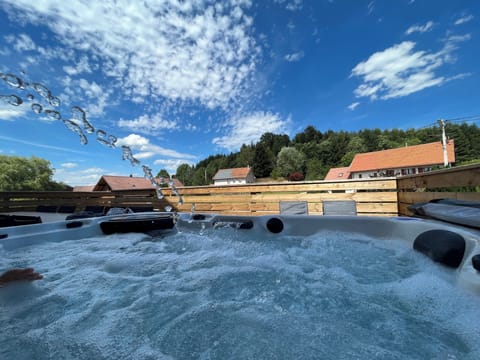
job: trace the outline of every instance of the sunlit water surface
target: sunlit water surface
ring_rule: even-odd
[[[10,285],[0,289],[0,359],[366,359],[477,359],[480,352],[480,299],[451,285],[453,275],[396,241],[376,241],[356,235],[326,233],[306,238],[280,237],[266,240],[249,238],[248,232],[226,231],[203,234],[181,233],[152,241],[144,235],[130,234],[55,243],[45,243],[19,249],[13,252],[1,251],[1,269],[32,266],[44,275],[44,279],[34,283]]]

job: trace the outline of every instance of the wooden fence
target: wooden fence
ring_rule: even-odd
[[[476,201],[480,201],[480,164],[461,166],[448,169],[444,169],[416,175],[404,176],[397,179],[399,210],[399,215],[403,215],[407,216],[412,214],[408,209],[409,205],[420,202],[427,202],[434,199],[448,198],[452,199]]]
[[[375,215],[396,216],[398,212],[397,201],[396,182],[395,178],[384,178],[382,179],[331,181],[298,182],[278,183],[262,183],[241,185],[219,186],[182,187],[179,191],[183,198],[183,205],[179,206],[174,203],[178,200],[168,196],[169,201],[175,205],[177,210],[186,212],[191,211],[193,203],[197,212],[206,212],[241,215],[257,215],[278,214],[280,209],[280,201],[306,201],[308,205],[308,213],[312,215],[323,215],[322,204],[323,200],[356,200],[358,215]]]
[[[106,192],[0,192],[0,212],[25,211],[35,211],[39,205],[60,206],[75,205],[74,211],[81,211],[88,206],[147,208],[163,211],[167,205],[171,205],[177,211],[190,212],[194,206],[196,212],[205,212],[238,215],[256,215],[279,214],[281,201],[307,201],[309,215],[323,215],[322,202],[330,200],[354,200],[357,205],[358,215],[383,216],[411,215],[407,208],[410,204],[441,198],[448,198],[480,201],[480,164],[475,164],[396,178],[385,178],[362,180],[324,181],[276,183],[262,183],[241,185],[184,187],[178,188],[184,203],[179,205],[178,197],[174,196],[170,189],[163,189],[164,199],[158,199],[154,190],[137,190]]]
[[[59,207],[75,206],[74,210],[69,212],[84,210],[88,206],[99,206],[108,208],[115,207],[150,208],[157,210],[163,210],[168,203],[165,199],[159,200],[153,190],[131,190],[127,191],[115,191],[111,192],[107,191],[83,192],[59,191],[31,192],[0,192],[0,212],[27,211],[35,211],[40,206],[53,208],[54,207]]]
[[[322,201],[327,200],[356,200],[358,215],[380,215],[393,216],[397,215],[397,201],[396,182],[394,178],[370,180],[349,180],[333,182],[318,181],[314,182],[269,183],[226,186],[214,186],[182,187],[178,189],[183,199],[183,204],[179,204],[178,197],[174,196],[170,189],[162,189],[166,197],[162,200],[157,199],[154,191],[144,190],[136,190],[109,192],[0,192],[0,212],[23,211],[35,211],[38,205],[61,206],[75,204],[75,211],[81,211],[87,206],[122,207],[152,207],[156,210],[163,210],[166,205],[172,205],[176,211],[190,212],[194,206],[196,212],[204,212],[241,215],[255,215],[278,214],[280,201],[307,201],[309,214],[322,214]]]

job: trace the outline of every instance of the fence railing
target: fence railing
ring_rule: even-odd
[[[179,189],[183,199],[183,205],[175,208],[180,211],[190,212],[193,204],[196,211],[229,214],[257,215],[278,214],[280,210],[280,201],[306,201],[308,205],[308,213],[312,215],[323,215],[322,202],[329,200],[356,200],[358,215],[373,215],[396,216],[398,212],[397,201],[396,182],[395,178],[385,178],[383,179],[300,182],[276,183],[261,183],[240,185],[184,187]],[[169,197],[169,201],[173,203],[177,200]]]
[[[448,198],[461,200],[480,201],[480,164],[461,166],[414,175],[401,177],[397,179],[399,210],[399,215],[403,215],[408,216],[413,214],[408,209],[408,205],[421,202],[427,202],[434,199]]]
[[[355,200],[358,215],[383,216],[412,215],[408,210],[408,205],[440,198],[449,198],[480,201],[480,164],[476,164],[434,171],[426,173],[396,178],[386,178],[361,180],[325,181],[274,183],[263,183],[239,185],[182,187],[178,188],[184,203],[179,205],[178,198],[168,189],[162,189],[166,198],[159,200],[153,190],[141,190],[89,192],[0,192],[0,212],[33,211],[40,205],[60,206],[75,205],[75,211],[81,211],[87,206],[152,208],[156,210],[164,210],[167,205],[173,206],[176,211],[190,212],[193,206],[196,212],[204,212],[237,215],[266,215],[280,213],[280,201],[307,201],[309,215],[323,215],[322,202],[332,200]]]
[[[163,210],[168,203],[165,199],[159,200],[153,190],[129,190],[127,191],[115,191],[111,192],[107,191],[83,192],[59,191],[31,192],[0,192],[0,212],[29,211],[35,211],[40,206],[60,207],[69,206],[75,206],[74,211],[82,211],[88,206],[100,206],[108,208],[115,207],[131,207],[152,208],[156,210]]]

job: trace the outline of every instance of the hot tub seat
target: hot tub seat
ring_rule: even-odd
[[[103,233],[107,235],[117,233],[131,233],[133,232],[151,234],[159,231],[170,230],[174,229],[175,223],[173,214],[166,214],[162,213],[158,214],[148,213],[143,214],[131,215],[114,217],[104,221],[100,222],[100,227]]]
[[[7,215],[1,214],[0,217],[0,227],[6,227],[17,226],[35,224],[42,223],[41,217],[39,216],[16,215]]]

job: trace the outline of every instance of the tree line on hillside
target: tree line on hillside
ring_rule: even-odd
[[[318,180],[323,178],[331,167],[349,166],[355,154],[419,144],[440,141],[441,137],[441,129],[435,126],[431,128],[402,130],[396,129],[391,130],[365,129],[357,132],[333,131],[321,132],[309,125],[303,132],[297,134],[291,139],[286,135],[264,133],[256,144],[243,145],[238,152],[223,155],[212,155],[192,166],[188,164],[179,165],[175,176],[185,185],[207,185],[212,183],[212,178],[219,169],[251,166],[257,178],[286,178],[290,180]],[[54,170],[49,161],[36,157],[27,158],[23,157],[0,155],[0,191],[51,191],[72,190],[70,186],[52,181]],[[460,123],[462,124],[446,123],[447,138],[455,140],[456,165],[480,160],[480,128],[474,124]],[[156,176],[168,179],[171,175],[163,168]]]
[[[349,166],[355,154],[441,141],[441,128],[437,126],[428,128],[403,130],[399,129],[386,130],[374,129],[365,129],[357,132],[335,131],[329,130],[325,132],[318,131],[315,127],[309,126],[302,132],[297,134],[291,139],[286,135],[264,133],[256,144],[243,145],[238,152],[227,154],[212,155],[194,165],[183,164],[178,167],[175,176],[185,185],[207,185],[213,183],[212,178],[219,169],[252,166],[256,178],[286,178],[290,180],[316,180],[323,179],[331,167]],[[456,164],[462,164],[480,159],[480,128],[474,124],[460,123],[447,123],[445,129],[448,138],[455,141]]]

